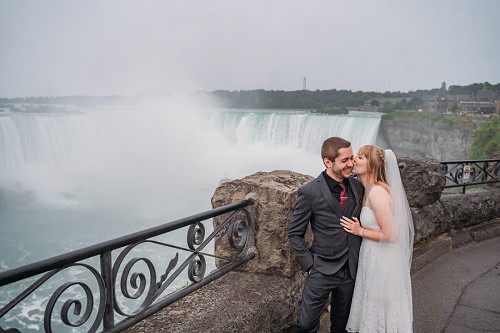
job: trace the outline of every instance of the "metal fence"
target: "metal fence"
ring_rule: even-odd
[[[18,283],[25,283],[20,292],[6,303],[0,310],[0,319],[42,289],[51,289],[51,295],[44,308],[42,321],[45,332],[53,332],[55,323],[59,332],[62,327],[69,331],[74,330],[90,332],[120,332],[229,272],[253,258],[255,254],[248,251],[252,236],[253,222],[246,207],[253,204],[253,199],[247,199],[242,201],[88,247],[28,265],[0,273],[0,288],[8,288]],[[135,249],[140,246],[153,246],[169,250],[165,252],[165,264],[160,266],[143,252],[138,256],[133,255]],[[78,279],[79,274],[70,275],[67,279],[61,279],[61,272],[76,268],[86,272],[90,278]],[[212,217],[221,221],[207,237],[204,223],[211,222]],[[217,260],[217,268],[206,274],[207,266],[206,258]],[[230,257],[225,250],[221,256],[213,249],[212,244],[216,250],[220,246],[230,248]],[[178,232],[185,232],[185,244],[179,244]],[[158,238],[167,237],[176,232],[175,241],[163,241]],[[19,332],[16,328],[0,327],[0,331]],[[73,288],[79,288],[78,297],[74,293]]]
[[[477,160],[455,161],[446,161],[440,162],[446,178],[446,183],[445,188],[452,188],[461,187],[462,189],[461,194],[465,193],[466,187],[469,186],[484,184],[495,183],[500,181],[500,159],[490,159],[488,160]]]

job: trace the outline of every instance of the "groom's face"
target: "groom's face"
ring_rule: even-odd
[[[325,157],[324,162],[327,169],[327,174],[338,182],[342,182],[342,180],[349,177],[352,171],[354,158],[353,153],[352,147],[345,148],[339,148],[338,155],[333,162]]]

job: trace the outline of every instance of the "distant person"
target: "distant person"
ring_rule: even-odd
[[[363,239],[359,255],[359,264],[350,314],[346,329],[350,332],[366,332],[411,333],[413,320],[410,269],[413,246],[414,229],[411,213],[402,183],[396,158],[393,152],[371,145],[361,147],[355,158],[353,172],[362,181],[365,191],[361,218],[341,218],[341,224],[348,233],[361,236]]]
[[[364,190],[362,184],[358,179],[351,177],[354,159],[353,150],[349,141],[338,137],[332,137],[325,140],[321,148],[321,156],[326,169],[313,181],[299,188],[295,207],[288,230],[288,237],[292,248],[303,270],[308,274],[303,291],[300,315],[296,327],[296,332],[316,332],[319,328],[321,314],[330,295],[331,297],[331,331],[336,333],[345,332],[356,276],[359,251],[361,240],[359,236],[345,232],[339,221],[342,216],[359,217],[361,210]],[[310,247],[306,244],[305,235],[309,223],[313,233],[313,241]]]

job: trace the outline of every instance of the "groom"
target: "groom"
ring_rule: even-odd
[[[353,150],[350,142],[339,137],[331,137],[325,140],[321,148],[321,154],[326,170],[320,174],[317,178],[299,189],[295,208],[288,231],[288,237],[294,252],[303,270],[308,273],[303,292],[300,317],[296,327],[296,332],[315,332],[319,329],[320,317],[326,303],[331,292],[331,332],[339,333],[346,332],[345,328],[348,320],[357,268],[361,237],[345,232],[340,224],[339,219],[343,216],[359,218],[364,190],[362,184],[358,179],[351,177],[351,171],[353,167]],[[313,233],[313,241],[311,247],[306,244],[305,235],[309,223]]]

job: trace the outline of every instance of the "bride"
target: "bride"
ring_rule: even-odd
[[[340,222],[347,232],[361,236],[363,240],[361,245],[357,275],[350,313],[346,329],[350,332],[412,332],[412,300],[410,274],[410,269],[413,246],[414,229],[410,210],[402,183],[396,158],[393,152],[373,145],[362,146],[355,158],[353,172],[362,182],[365,188],[365,195],[360,219],[343,217]]]

